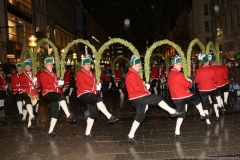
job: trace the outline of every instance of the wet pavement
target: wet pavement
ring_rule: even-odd
[[[86,125],[86,120],[83,115],[86,108],[83,103],[82,105],[73,95],[70,99],[70,105],[71,111],[78,121],[77,123],[73,124],[68,123],[62,110],[61,116],[54,130],[59,136],[55,138],[48,138],[48,133],[50,118],[50,114],[49,105],[41,100],[36,124],[33,131],[28,131],[26,124],[22,124],[18,117],[17,106],[10,107],[4,111],[0,111],[0,159],[15,159],[19,160],[26,159],[33,159],[40,160],[51,159],[63,160],[67,159],[71,160],[94,159],[106,160],[149,159],[240,159],[240,98],[234,96],[230,93],[227,111],[226,115],[220,115],[220,120],[216,121],[214,112],[210,120],[212,124],[208,129],[205,121],[199,121],[200,116],[197,110],[194,106],[189,106],[187,115],[181,127],[181,133],[185,134],[186,138],[176,139],[174,137],[176,118],[170,118],[169,114],[157,106],[150,106],[147,112],[146,119],[139,127],[135,135],[139,142],[135,144],[126,140],[128,134],[135,116],[135,108],[128,102],[126,90],[124,98],[120,98],[118,91],[105,91],[103,99],[108,109],[112,114],[117,116],[120,120],[117,124],[108,124],[106,119],[100,111],[92,129],[92,134],[96,137],[95,141],[86,140],[84,136]],[[168,91],[159,93],[167,102],[170,106],[175,107],[171,101]]]

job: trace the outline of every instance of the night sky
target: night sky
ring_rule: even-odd
[[[88,11],[95,19],[105,30],[112,38],[122,38],[130,42],[141,51],[145,50],[146,46],[146,39],[148,39],[150,45],[154,42],[160,40],[165,39],[168,33],[175,25],[175,21],[181,11],[185,8],[191,7],[191,0],[82,0],[83,5]],[[130,24],[129,26],[125,26],[125,23]]]

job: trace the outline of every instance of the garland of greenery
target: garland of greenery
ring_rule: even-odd
[[[33,52],[28,48],[24,49],[21,53],[20,61],[21,67],[21,71],[23,72],[24,71],[24,67],[23,64],[26,59],[29,58],[33,59]]]
[[[37,61],[39,65],[39,66],[41,73],[43,70],[43,65],[41,59],[41,55],[38,54]]]
[[[216,53],[216,61],[219,66],[220,64],[220,54],[219,45],[216,41],[215,45]]]
[[[38,41],[37,45],[34,49],[33,64],[33,74],[36,75],[37,71],[37,60],[38,50],[41,46],[42,44],[46,42],[47,43],[52,47],[54,55],[54,58],[56,66],[56,73],[59,78],[60,74],[60,66],[58,64],[60,63],[60,59],[58,54],[58,50],[57,48],[53,43],[53,42],[46,38],[41,39],[40,41]]]
[[[147,49],[144,61],[145,66],[144,64],[146,82],[149,82],[150,78],[150,60],[153,50],[159,46],[164,45],[162,44],[167,44],[171,46],[176,49],[176,50],[179,54],[181,56],[182,60],[184,74],[186,77],[186,59],[182,50],[180,49],[182,48],[173,42],[166,39],[164,40],[163,40],[155,42]]]
[[[163,55],[159,53],[157,53],[152,56],[150,57],[152,58],[156,56],[159,56],[163,58],[165,62],[166,68],[167,71],[169,67],[169,63],[168,58],[167,58]]]
[[[199,44],[198,45],[200,48],[203,54],[206,54],[205,50],[205,46],[203,45],[199,39],[195,38],[195,39],[191,41],[188,47],[187,52],[187,62],[186,66],[187,64],[186,70],[187,68],[185,76],[188,77],[190,77],[191,73],[191,55],[192,49],[195,44]]]
[[[138,57],[140,57],[138,50],[132,45],[133,44],[125,40],[118,38],[111,38],[110,40],[104,43],[98,51],[98,55],[95,57],[96,61],[96,67],[95,65],[96,70],[95,71],[97,80],[98,80],[99,83],[100,81],[100,76],[101,72],[100,67],[100,62],[99,64],[101,57],[102,53],[112,44],[117,43],[119,43],[127,47],[129,48],[127,49],[130,49],[132,53]],[[139,73],[140,75],[142,78],[142,73],[141,69]],[[97,60],[98,58],[98,62]]]
[[[64,49],[64,52],[62,53],[61,64],[60,63],[61,68],[61,72],[60,79],[63,79],[64,78],[65,70],[65,61],[66,55],[69,50],[73,45],[78,43],[82,43],[88,46],[88,47],[92,49],[93,55],[95,56],[96,64],[99,64],[100,63],[100,59],[96,59],[98,58],[98,55],[96,50],[94,46],[89,43],[89,41],[81,39],[76,39],[69,43],[68,44]],[[99,80],[98,82],[100,82]],[[76,68],[75,69],[76,71]]]
[[[115,74],[115,65],[117,60],[120,59],[124,59],[128,62],[127,63],[129,67],[130,61],[125,57],[116,57],[111,65],[112,73],[113,74]]]

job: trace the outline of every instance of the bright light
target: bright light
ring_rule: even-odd
[[[219,7],[220,6],[216,5],[214,7],[215,12],[218,12],[219,11]]]
[[[32,42],[29,42],[29,46],[34,47],[38,44],[34,41],[30,41]]]
[[[130,24],[130,20],[129,19],[125,19],[124,22],[125,26],[129,26]]]
[[[93,36],[91,37],[96,41],[100,43],[100,41]]]
[[[30,42],[31,41],[36,41],[37,39],[38,38],[33,35],[32,35],[28,38]]]
[[[77,54],[75,53],[73,53],[73,59],[77,59]]]

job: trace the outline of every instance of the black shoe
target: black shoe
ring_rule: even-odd
[[[227,103],[225,101],[224,103],[224,107],[228,107]]]
[[[26,124],[26,119],[22,119],[22,123],[25,124]]]
[[[28,131],[32,131],[33,130],[32,126],[30,126],[26,129],[28,129]]]
[[[226,111],[224,107],[222,107],[221,110],[223,115],[224,115]]]
[[[71,115],[69,115],[67,119],[68,122],[72,123],[76,123],[76,119]]]
[[[23,114],[21,112],[19,115],[20,120],[21,119],[23,118]]]
[[[52,132],[47,135],[50,137],[57,137],[57,134],[52,131]]]
[[[39,113],[34,111],[33,114],[35,116],[39,115],[37,114]]]
[[[205,114],[205,116],[200,116],[200,120],[210,119],[209,118],[209,116]]]
[[[111,116],[109,120],[108,119],[108,123],[115,123],[119,121],[119,119],[114,116]]]
[[[219,121],[219,117],[216,117],[216,120]]]
[[[180,115],[184,113],[185,112],[180,112],[177,110],[176,109],[174,114],[170,114],[171,117],[179,116]]]
[[[207,123],[207,128],[211,128],[209,127],[212,125]]]
[[[83,136],[87,139],[91,140],[95,140],[95,137],[92,135],[91,134]]]
[[[181,134],[177,135],[176,132],[174,136],[176,138],[184,138],[185,136],[186,135],[179,133]]]
[[[32,125],[35,125],[36,124],[36,120],[37,119],[33,118],[31,120]]]
[[[131,138],[128,136],[127,139],[127,141],[134,142],[134,143],[138,143],[138,142],[135,137]]]

